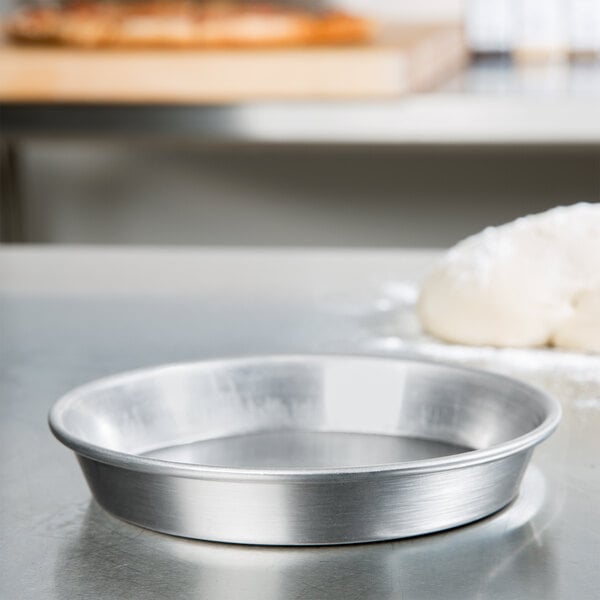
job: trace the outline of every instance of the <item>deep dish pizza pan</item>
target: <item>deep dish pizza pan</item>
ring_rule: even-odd
[[[309,355],[226,359],[165,366],[114,376],[80,387],[60,399],[50,411],[50,427],[58,439],[75,452],[96,501],[113,515],[150,529],[191,538],[248,544],[307,545],[350,543],[399,538],[438,531],[474,521],[501,509],[514,499],[534,447],[556,428],[561,414],[559,403],[538,390],[515,380],[485,372],[415,360],[349,356],[319,356]]]

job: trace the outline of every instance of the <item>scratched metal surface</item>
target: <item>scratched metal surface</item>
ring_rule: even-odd
[[[11,291],[0,294],[0,477],[0,598],[104,598],[108,599],[197,598],[455,598],[595,598],[600,588],[600,364],[599,358],[542,351],[476,351],[439,344],[419,334],[413,313],[414,279],[427,261],[413,253],[393,253],[381,258],[382,269],[359,269],[356,253],[347,255],[349,273],[356,262],[356,279],[348,278],[342,290],[335,287],[340,261],[329,267],[323,259],[318,275],[313,275],[305,295],[297,286],[292,294],[276,293],[289,277],[297,280],[303,257],[295,257],[294,269],[273,268],[271,293],[265,293],[265,271],[277,254],[267,252],[243,270],[261,269],[264,278],[253,294],[251,280],[240,283],[240,294],[219,295],[210,274],[204,273],[198,293],[154,295],[147,290],[135,296],[135,280],[129,284],[132,295],[62,293],[58,290],[18,291],[19,268],[10,269]],[[332,548],[263,548],[196,542],[157,534],[120,522],[106,514],[93,503],[73,456],[52,438],[46,426],[46,413],[53,401],[72,386],[109,373],[162,362],[257,352],[331,351],[395,354],[414,353],[491,368],[526,379],[558,396],[565,410],[564,422],[554,436],[537,450],[517,501],[499,514],[469,526],[439,534],[395,542]],[[219,281],[235,281],[241,272],[224,259]],[[103,263],[101,254],[88,260],[91,280]],[[398,278],[390,283],[391,270]]]

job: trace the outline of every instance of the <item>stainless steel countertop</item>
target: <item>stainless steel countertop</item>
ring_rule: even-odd
[[[410,308],[415,284],[437,253],[398,251],[268,251],[252,250],[46,249],[25,247],[0,249],[0,448],[2,452],[0,499],[0,598],[124,598],[412,598],[595,598],[600,588],[600,358],[547,351],[476,351],[446,346],[419,336]],[[356,352],[394,354],[410,352],[492,368],[540,385],[561,400],[566,414],[558,433],[536,451],[518,500],[499,514],[469,526],[439,534],[396,542],[316,549],[243,547],[190,541],[153,533],[112,519],[93,503],[73,456],[51,437],[46,424],[46,412],[57,397],[75,385],[112,372],[159,363],[216,356],[289,351]]]
[[[99,137],[155,137],[221,144],[316,144],[351,145],[372,144],[396,146],[514,145],[526,144],[592,146],[600,145],[600,121],[597,117],[598,99],[600,95],[600,61],[594,61],[540,65],[513,65],[508,58],[485,58],[476,61],[460,74],[432,91],[395,99],[310,101],[264,101],[216,105],[116,105],[3,103],[0,119],[4,136],[25,139],[32,136],[79,135]]]

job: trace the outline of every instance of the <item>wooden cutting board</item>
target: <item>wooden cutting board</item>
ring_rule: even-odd
[[[301,99],[390,97],[427,89],[453,74],[465,64],[467,53],[460,25],[453,24],[433,24],[429,25],[387,27],[371,45],[350,47],[247,50],[138,50],[83,49],[18,45],[5,42],[0,45],[0,101],[24,102],[218,103],[227,103],[263,99]]]

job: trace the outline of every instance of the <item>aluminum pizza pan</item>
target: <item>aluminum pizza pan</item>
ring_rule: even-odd
[[[50,413],[50,426],[57,438],[76,453],[90,488],[98,503],[113,515],[146,528],[185,537],[234,543],[276,545],[317,545],[352,543],[408,537],[442,530],[471,522],[496,512],[514,499],[534,447],[552,433],[561,418],[560,403],[535,388],[499,375],[426,361],[355,356],[322,356],[308,355],[234,358],[164,366],[113,376],[80,387],[57,401]]]

